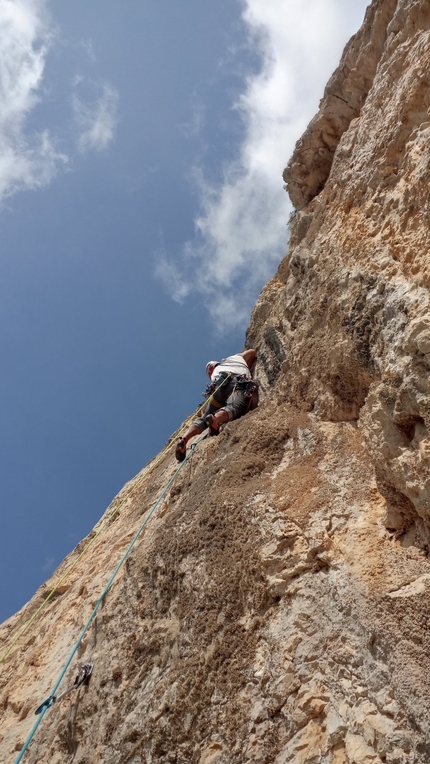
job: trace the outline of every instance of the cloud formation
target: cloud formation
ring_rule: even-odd
[[[167,258],[164,252],[158,252],[156,255],[157,262],[155,268],[155,274],[164,284],[170,296],[175,302],[182,303],[189,294],[190,290],[189,285],[185,281],[179,269],[173,261]]]
[[[64,163],[68,159],[56,148],[55,143],[47,130],[29,137],[25,132],[25,123],[28,115],[38,102],[47,53],[52,40],[52,34],[46,12],[44,0],[1,0],[0,5],[0,200],[20,189],[30,189],[44,186],[52,179],[60,162]]]
[[[35,132],[29,129],[29,117],[37,105],[42,102],[46,88],[44,77],[48,53],[55,43],[55,35],[47,9],[47,0],[0,0],[0,202],[17,191],[40,188],[49,184],[60,167],[69,162],[69,156],[58,149],[58,140],[47,129]],[[91,102],[79,98],[75,92],[73,96],[72,107],[78,134],[77,140],[79,152],[83,153],[91,149],[100,151],[106,148],[113,138],[117,122],[118,93],[110,84],[104,83],[99,89],[100,95]],[[90,40],[81,44],[90,58],[95,59]],[[75,89],[82,77],[74,83]]]
[[[191,99],[191,112],[190,119],[186,122],[177,124],[178,129],[183,133],[186,138],[194,138],[200,134],[204,125],[206,117],[205,110],[205,106],[194,92]]]
[[[44,563],[41,568],[42,570],[45,574],[52,571],[55,565],[55,558],[53,557],[45,557],[45,559]]]
[[[260,55],[261,65],[259,73],[247,79],[245,89],[235,106],[244,121],[245,137],[236,160],[225,167],[223,182],[219,187],[208,183],[201,168],[196,174],[200,193],[202,212],[195,221],[195,238],[184,246],[179,265],[164,260],[158,263],[157,272],[176,300],[183,300],[193,292],[204,299],[218,328],[236,327],[245,323],[257,291],[273,271],[287,247],[287,222],[291,207],[283,188],[282,173],[297,140],[316,111],[326,82],[338,63],[344,45],[359,26],[364,16],[365,0],[271,0],[243,0],[243,18],[252,48]]]
[[[78,129],[78,147],[80,152],[84,153],[91,149],[99,151],[105,150],[113,138],[118,119],[117,113],[118,109],[118,93],[110,84],[103,83],[101,96],[93,103],[86,102],[75,93],[72,98],[72,104],[75,122]]]

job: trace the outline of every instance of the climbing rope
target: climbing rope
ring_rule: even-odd
[[[12,641],[9,646],[0,658],[0,664],[4,661],[20,638],[28,631],[40,613],[53,597],[80,561],[97,539],[111,522],[118,513],[124,504],[133,493],[140,483],[142,479],[146,476],[145,472],[124,499],[104,522],[98,531],[88,543],[72,564],[68,567],[63,575],[59,579],[39,607],[23,626]]]
[[[92,611],[59,676],[48,699],[37,709],[38,718],[27,738],[15,762],[17,764],[21,761],[33,738],[47,710],[51,706],[56,695],[57,690],[68,668],[97,612],[113,583],[120,569],[130,554],[135,544],[180,471],[186,462],[192,455],[196,446],[208,435],[205,432],[191,447],[183,462],[178,467],[175,472],[166,485],[156,502],[135,534],[133,538],[116,567]]]
[[[207,404],[206,400],[173,434],[159,454],[148,464],[124,498],[111,514],[102,524],[100,528],[94,536],[90,540],[76,559],[66,570],[53,587],[32,616],[27,620],[18,632],[9,645],[0,657],[0,665],[3,663],[19,640],[31,627],[34,622],[46,606],[52,599],[59,589],[94,543],[112,522],[114,518],[128,500],[135,492],[145,478],[149,476],[158,465],[164,456],[175,443],[175,439],[181,430],[187,428],[194,418],[199,416]],[[224,379],[221,384],[217,387],[212,396],[226,383]]]

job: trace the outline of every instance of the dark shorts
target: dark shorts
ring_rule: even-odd
[[[222,385],[210,396],[202,417],[200,417],[192,422],[202,431],[208,427],[204,421],[203,417],[209,413],[214,414],[221,409],[227,411],[230,421],[237,419],[244,415],[248,410],[250,406],[249,382],[245,380],[239,380],[235,377],[228,377]],[[223,380],[219,380],[220,385]]]

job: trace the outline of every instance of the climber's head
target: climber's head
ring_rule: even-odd
[[[217,361],[209,361],[206,365],[206,373],[210,379],[211,377],[213,372],[215,368],[215,367],[219,365],[219,362]]]

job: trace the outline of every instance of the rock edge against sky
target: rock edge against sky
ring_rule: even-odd
[[[428,195],[430,80],[430,8],[425,0],[373,0],[360,32],[352,39],[327,87],[318,113],[299,142],[284,174],[295,208],[289,252],[256,302],[246,341],[257,349],[261,407],[197,448],[122,571],[86,637],[65,682],[72,682],[79,663],[95,660],[91,683],[49,710],[25,758],[30,764],[72,761],[76,764],[228,763],[301,764],[426,764],[430,758],[429,621],[430,436],[429,382],[430,358]],[[176,467],[169,452],[146,478],[129,482],[107,510],[108,517],[136,484],[134,492],[28,633],[5,661],[0,675],[2,720],[0,762],[12,762],[34,721],[33,710],[48,695],[112,569]],[[6,645],[80,550],[79,546],[26,606],[1,627],[1,642]]]

